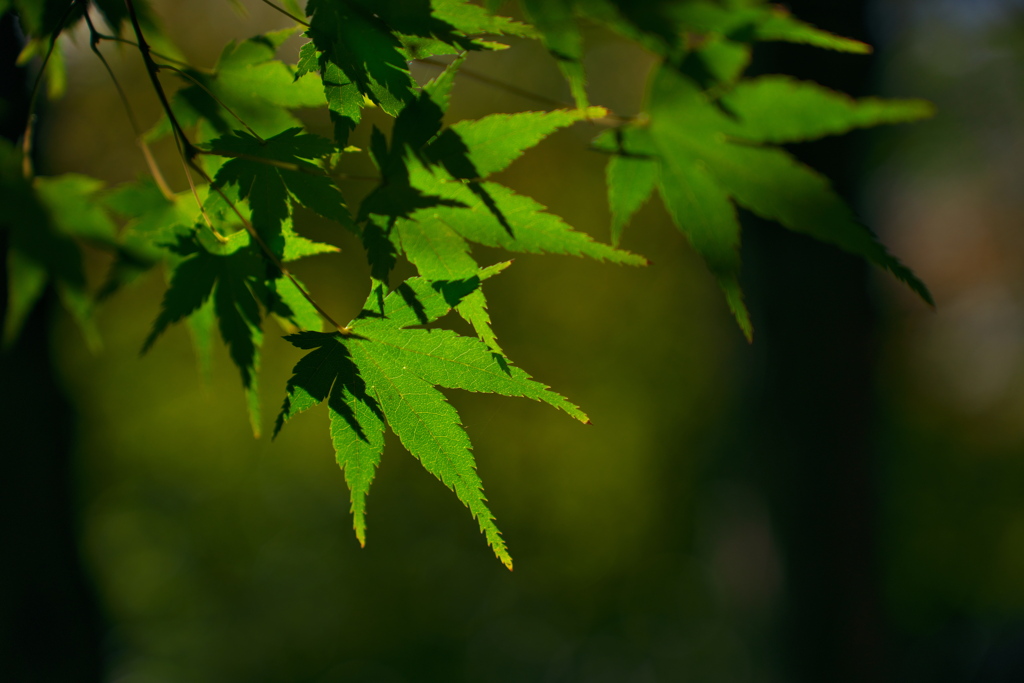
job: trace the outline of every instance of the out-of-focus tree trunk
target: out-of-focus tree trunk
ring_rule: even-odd
[[[801,683],[859,683],[885,680],[885,626],[879,583],[876,541],[876,492],[872,429],[875,410],[872,387],[875,356],[877,317],[868,291],[865,262],[828,246],[753,219],[744,233],[748,283],[756,329],[747,446],[753,476],[766,496],[782,556],[786,584],[780,632],[786,679]],[[868,57],[830,53],[803,46],[771,44],[758,52],[757,71],[790,73],[856,95],[865,93],[872,62]],[[848,200],[858,195],[861,137],[856,134],[795,147],[793,151],[804,161],[828,176]],[[788,3],[795,16],[843,35],[866,40],[865,3],[861,0],[793,0]]]
[[[102,681],[102,620],[78,550],[77,498],[74,483],[74,412],[58,381],[52,359],[51,324],[57,298],[49,290],[29,317],[17,344],[0,355],[0,521],[0,680],[22,683],[87,683]],[[23,132],[29,103],[25,71],[14,64],[21,44],[12,14],[0,16],[0,97],[6,106],[0,114],[0,134],[13,141]],[[7,235],[0,228],[0,320],[7,309]]]

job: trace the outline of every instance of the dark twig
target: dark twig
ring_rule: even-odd
[[[85,12],[85,19],[90,31],[90,48],[103,64],[115,87],[141,150],[155,182],[166,199],[174,201],[174,193],[169,187],[145,140],[133,110],[125,92],[107,60],[98,48],[98,44],[102,37],[97,31],[88,12]]]
[[[285,9],[272,2],[269,0],[262,0],[262,2],[279,12],[292,19],[301,25],[308,27],[311,25],[304,20],[292,14]]]
[[[266,141],[225,103],[204,84],[193,76],[182,69],[170,65],[162,64],[155,65],[160,69],[167,69],[173,71],[178,74],[187,79],[201,89],[208,95],[222,108],[226,111],[234,118],[252,135],[262,143]]]
[[[153,59],[148,45],[142,32],[132,0],[125,0],[141,54],[151,81],[174,133],[182,160],[186,167],[186,175],[201,210],[209,223],[188,169],[195,171],[228,205],[240,220],[253,241],[257,244],[267,258],[298,290],[323,318],[343,335],[351,335],[351,329],[337,323],[299,283],[269,246],[251,223],[202,167],[195,162],[195,157],[203,151],[191,143],[174,114],[158,76],[159,67]]]
[[[146,41],[139,22],[133,0],[125,0],[137,42],[137,46],[142,57],[148,75],[166,116],[167,116],[179,146],[180,153],[190,162],[195,153],[195,148],[188,139],[174,113],[158,75],[159,67],[153,59],[149,45]]]
[[[194,66],[187,62],[161,53],[154,50],[149,50],[152,55],[167,62],[175,63],[188,68],[206,73],[212,73],[212,70]],[[101,33],[97,33],[98,39],[121,43],[138,48],[138,43],[122,37],[109,35]]]
[[[22,162],[22,172],[25,178],[30,178],[33,174],[33,167],[31,159],[33,140],[36,117],[34,111],[42,80],[48,63],[56,46],[57,40],[73,8],[80,0],[71,0],[59,19],[51,37],[49,46],[33,84],[29,99],[29,112],[23,137],[22,146],[23,157]]]

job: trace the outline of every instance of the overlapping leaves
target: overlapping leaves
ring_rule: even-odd
[[[144,353],[171,324],[187,319],[196,338],[197,351],[208,354],[214,325],[227,346],[233,363],[238,367],[246,395],[252,429],[257,436],[261,430],[258,375],[263,334],[261,328],[264,311],[290,322],[299,329],[316,330],[321,325],[318,313],[299,291],[297,284],[278,270],[251,241],[248,232],[239,230],[221,241],[214,238],[209,231],[201,230],[180,238],[170,246],[173,272],[158,315],[143,346]],[[294,235],[289,226],[284,238]],[[299,242],[306,245],[309,241],[295,236]]]
[[[480,279],[496,271],[492,269],[459,281],[431,281],[412,277],[380,300],[376,291],[361,314],[349,324],[350,334],[305,332],[287,337],[295,346],[310,351],[296,366],[286,389],[286,397],[275,431],[294,415],[326,400],[329,407],[332,443],[350,489],[355,531],[360,543],[365,543],[366,498],[383,450],[385,425],[389,426],[409,452],[458,496],[471,512],[498,558],[511,569],[513,563],[485,501],[468,438],[457,413],[437,387],[526,397],[553,405],[583,422],[589,421],[580,409],[512,365],[479,340],[442,329],[409,329],[439,319],[479,287]]]
[[[716,102],[690,77],[667,65],[655,71],[650,87],[645,121],[601,135],[596,146],[614,154],[608,166],[608,188],[616,240],[629,217],[657,187],[670,214],[715,275],[741,328],[748,337],[753,333],[739,286],[739,258],[740,226],[736,213],[736,204],[763,217],[866,258],[893,273],[927,301],[932,301],[926,287],[860,224],[826,179],[781,149],[764,144],[808,140],[859,126],[914,120],[931,115],[931,106],[919,101],[854,100],[813,84],[773,76],[742,82]]]
[[[585,421],[582,411],[510,363],[491,328],[481,281],[507,267],[507,262],[481,269],[472,252],[474,244],[528,253],[569,254],[636,266],[647,260],[617,247],[624,225],[655,190],[718,280],[745,334],[751,331],[739,284],[737,206],[853,252],[887,268],[928,300],[927,289],[861,226],[823,178],[776,146],[872,125],[914,120],[930,113],[927,104],[853,99],[778,75],[743,81],[753,41],[782,40],[862,53],[869,47],[801,23],[779,6],[758,0],[635,2],[628,0],[523,0],[521,5],[536,27],[495,14],[497,0],[480,5],[468,0],[308,0],[307,38],[295,68],[275,56],[294,28],[227,45],[212,71],[182,66],[174,57],[158,67],[185,79],[172,106],[192,145],[181,145],[192,165],[200,154],[209,175],[178,196],[157,183],[135,183],[103,196],[97,182],[78,176],[24,180],[14,151],[0,142],[0,203],[10,208],[0,219],[10,236],[10,296],[4,336],[9,339],[50,280],[87,331],[93,302],[86,289],[80,242],[89,241],[117,250],[115,266],[100,295],[104,297],[162,258],[170,268],[170,282],[145,350],[174,322],[188,321],[201,359],[208,355],[216,327],[242,377],[254,430],[259,432],[258,376],[263,319],[270,314],[283,322],[292,344],[309,352],[296,365],[274,433],[295,414],[326,401],[334,449],[350,490],[356,536],[365,543],[367,497],[389,427],[416,458],[466,504],[499,559],[511,568],[511,560],[486,503],[466,432],[440,390],[454,388],[539,399]],[[643,116],[598,138],[596,146],[611,154],[607,183],[612,214],[612,245],[603,245],[494,179],[526,150],[561,128],[586,120],[608,121],[606,110],[588,105],[581,19],[600,22],[659,56]],[[492,36],[540,37],[567,78],[577,108],[489,116],[443,125],[456,73],[468,52],[504,48]],[[336,248],[299,236],[292,222],[300,205],[360,235],[371,267],[371,294],[358,318],[336,332],[322,334],[319,310],[282,264]],[[395,119],[389,136],[374,128],[369,151],[382,176],[353,219],[332,174],[366,108],[374,105]],[[15,6],[39,54],[62,21],[78,19],[86,3],[0,1],[0,7]],[[304,132],[290,109],[325,105],[334,123],[334,142]],[[408,62],[439,55],[459,55],[437,78],[420,89],[411,76]],[[476,339],[441,329],[421,329],[454,309],[474,327]],[[389,274],[403,256],[420,272],[388,293]],[[112,0],[96,0],[116,32],[126,8]],[[118,241],[107,209],[129,220]],[[285,0],[288,13],[302,13],[295,1]],[[165,118],[152,135],[170,132]]]
[[[495,115],[472,121],[462,121],[442,130],[442,119],[457,62],[422,91],[396,118],[390,145],[377,131],[370,150],[385,180],[362,204],[360,219],[365,222],[364,237],[374,276],[383,283],[399,255],[403,255],[428,279],[453,280],[472,276],[480,266],[470,253],[472,243],[517,252],[567,254],[632,265],[645,265],[646,258],[597,242],[584,233],[576,231],[537,202],[500,184],[482,179],[504,169],[528,149],[553,132],[582,119],[601,117],[607,112],[601,108]],[[477,290],[457,309],[497,353],[501,351],[489,324],[483,290]]]
[[[382,2],[366,0],[310,0],[305,10],[309,16],[308,43],[301,49],[297,76],[318,71],[322,80],[329,110],[335,123],[335,135],[340,145],[345,142],[349,133],[361,119],[361,111],[367,102],[375,104],[394,117],[417,96],[417,88],[407,66],[410,60],[477,50],[501,49],[507,46],[479,37],[485,35],[534,35],[531,27],[507,18],[494,16],[482,8],[464,0],[393,0]]]
[[[521,0],[521,5],[536,26],[543,41],[568,80],[578,107],[587,106],[586,77],[583,63],[584,45],[580,19],[585,18],[599,22],[677,65],[690,53],[696,53],[695,67],[717,71],[745,66],[750,54],[744,45],[758,41],[782,41],[804,43],[827,49],[860,53],[871,51],[864,43],[834,35],[796,19],[781,5],[752,0],[728,0],[721,2],[706,0],[680,0],[664,2],[636,2],[632,0]]]
[[[200,124],[199,135],[195,143],[230,134],[233,130],[245,128],[248,132],[267,137],[301,125],[289,110],[322,106],[324,102],[322,86],[315,77],[300,78],[295,69],[274,57],[283,42],[295,33],[295,29],[286,29],[257,36],[238,43],[232,42],[225,47],[213,69],[209,70],[166,64],[164,68],[176,74],[185,82],[185,86],[176,93],[172,102],[175,114],[182,126],[190,129]],[[165,117],[149,136],[156,138],[169,133],[170,125]]]
[[[574,122],[606,113],[602,108],[497,115],[473,121],[463,121],[442,130],[441,122],[446,95],[442,88],[428,86],[396,120],[390,146],[378,133],[370,150],[385,182],[363,202],[360,218],[389,239],[396,252],[405,255],[428,279],[454,279],[471,276],[479,266],[469,253],[472,243],[520,252],[569,254],[634,265],[646,264],[643,257],[593,241],[588,235],[576,231],[535,201],[484,178],[503,169],[547,135]]]
[[[284,242],[282,227],[291,216],[293,205],[302,205],[353,230],[354,225],[342,195],[325,171],[310,161],[329,156],[335,151],[334,145],[326,139],[302,132],[301,128],[291,128],[264,141],[242,130],[212,141],[208,145],[214,153],[230,158],[218,171],[213,183],[216,188],[230,186],[233,190],[231,198],[246,201],[251,210],[251,222],[256,231],[279,257],[283,256]]]

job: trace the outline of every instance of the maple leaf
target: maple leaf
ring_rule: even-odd
[[[800,43],[831,50],[863,54],[871,51],[870,46],[860,41],[838,36],[795,18],[786,8],[780,5],[740,0],[725,3],[726,6],[706,0],[690,0],[686,2],[671,3],[663,16],[671,17],[683,30],[701,33],[715,33],[745,42],[762,41],[776,41]],[[621,7],[626,4],[626,0],[615,0],[615,4]]]
[[[489,116],[478,120],[461,121],[443,130],[442,121],[459,61],[454,63],[428,85],[396,118],[390,146],[376,128],[371,139],[370,152],[385,181],[366,198],[360,207],[360,220],[364,222],[363,237],[375,278],[383,283],[401,253],[415,265],[420,275],[429,279],[450,280],[474,276],[479,266],[470,253],[471,242],[516,252],[568,254],[633,265],[646,265],[646,258],[596,242],[571,227],[540,204],[497,183],[474,181],[505,169],[527,150],[555,131],[578,121],[607,115],[602,107]],[[483,290],[479,290],[457,309],[495,353],[502,353],[490,325]]]
[[[483,341],[444,329],[408,329],[437,320],[479,288],[480,279],[498,271],[492,269],[462,280],[436,281],[412,277],[383,298],[380,289],[372,293],[362,314],[350,323],[351,335],[307,332],[286,337],[292,344],[310,352],[296,364],[275,429],[275,435],[291,417],[324,401],[328,404],[333,446],[351,492],[351,508],[358,542],[365,544],[366,497],[383,450],[385,425],[389,426],[409,452],[432,474],[447,485],[469,509],[496,555],[510,570],[513,563],[484,498],[469,440],[456,412],[436,387],[527,397],[547,403],[586,423],[588,419],[580,409],[492,351]]]
[[[739,121],[734,136],[751,141],[779,144],[806,141],[844,133],[855,128],[917,121],[934,115],[935,107],[928,101],[912,99],[904,100],[869,97],[857,99],[831,90],[814,82],[802,81],[783,75],[770,75],[741,81],[720,98],[721,105]]]
[[[189,233],[196,222],[196,202],[190,190],[167,198],[152,179],[135,182],[123,184],[104,195],[102,199],[103,204],[114,213],[128,219],[121,232],[117,257],[111,267],[105,283],[101,288],[97,296],[101,299],[108,297],[165,258],[167,253],[166,245],[175,243],[179,237]]]
[[[403,0],[398,3],[401,13],[393,13],[389,22],[398,34],[407,58],[411,60],[441,55],[457,54],[469,51],[506,49],[506,44],[482,39],[482,35],[511,35],[525,37],[535,37],[536,33],[532,27],[509,18],[492,14],[483,8],[465,0],[433,0],[429,3],[424,0],[419,4]],[[410,12],[411,7],[417,8]]]
[[[293,204],[300,204],[326,218],[337,221],[351,230],[356,230],[341,193],[324,171],[308,160],[324,158],[336,150],[329,140],[310,134],[303,134],[300,128],[291,128],[265,140],[261,140],[241,130],[209,142],[209,146],[213,153],[231,157],[218,171],[214,179],[214,187],[235,186],[237,198],[246,200],[251,210],[251,224],[279,258],[283,255],[284,241],[282,226],[290,217]]]
[[[556,60],[568,82],[577,107],[587,107],[586,76],[583,64],[584,44],[579,19],[583,17],[599,22],[678,66],[707,70],[721,77],[730,72],[737,75],[749,60],[749,43],[760,41],[780,41],[802,43],[833,50],[858,53],[870,52],[870,45],[835,35],[794,18],[784,7],[740,0],[722,3],[699,0],[649,3],[632,0],[521,0],[522,7],[539,32],[542,41]]]
[[[361,119],[361,110],[370,101],[393,117],[416,99],[416,86],[408,70],[408,62],[438,55],[460,54],[470,51],[504,49],[507,45],[482,39],[482,35],[534,36],[532,27],[506,17],[496,16],[465,0],[452,0],[381,2],[362,0],[327,2],[312,0],[306,8],[311,20],[307,35],[312,40],[301,47],[297,76],[315,72],[320,74],[331,117],[335,125],[335,138],[341,146]]]
[[[931,304],[931,298],[925,285],[883,247],[831,188],[827,180],[783,150],[758,143],[803,140],[841,132],[857,126],[913,120],[929,115],[932,108],[918,101],[851,100],[819,86],[773,77],[743,82],[722,99],[723,106],[736,114],[731,117],[694,81],[670,66],[658,67],[651,82],[646,121],[602,134],[595,146],[615,153],[608,166],[609,201],[613,216],[613,234],[617,239],[627,219],[657,187],[668,211],[719,281],[738,323],[748,338],[753,333],[738,281],[740,228],[734,203],[758,215],[868,259],[892,273]],[[811,116],[809,107],[822,107],[822,114]]]
[[[433,15],[452,26],[459,32],[466,36],[483,35],[509,35],[523,37],[538,37],[537,32],[533,27],[505,16],[500,16],[466,0],[431,0],[431,10]]]
[[[390,147],[378,131],[371,142],[371,154],[386,181],[363,202],[359,217],[376,227],[378,233],[391,240],[396,253],[404,253],[425,278],[450,280],[473,276],[479,266],[469,254],[470,242],[517,252],[569,254],[634,265],[646,265],[645,258],[593,241],[588,235],[576,231],[532,199],[520,195],[498,183],[470,181],[500,171],[549,134],[576,121],[606,114],[603,108],[498,115],[457,123],[441,132],[448,83],[439,78],[432,87],[427,87],[396,119]]]
[[[402,251],[424,277],[432,279],[455,279],[469,276],[477,269],[476,261],[469,255],[471,242],[490,247],[500,247],[510,251],[530,253],[553,253],[581,256],[628,265],[647,265],[644,257],[594,241],[589,235],[576,231],[533,199],[516,193],[503,185],[491,182],[466,182],[453,178],[442,169],[425,167],[410,159],[408,168],[411,186],[427,196],[441,200],[435,205],[416,209],[392,222],[391,231]]]
[[[94,302],[88,291],[80,241],[111,251],[117,251],[114,224],[97,197],[102,185],[101,181],[75,174],[37,178],[31,182],[21,177],[20,156],[6,141],[0,141],[0,205],[6,207],[0,219],[0,229],[7,231],[9,242],[8,266],[10,273],[8,285],[6,314],[3,324],[3,339],[5,344],[13,343],[32,308],[43,293],[48,282],[54,282],[63,306],[73,317],[91,347],[98,348],[99,336],[92,318]]]
[[[359,123],[362,117],[362,110],[365,105],[364,97],[356,83],[351,80],[339,66],[325,57],[323,52],[319,51],[313,41],[302,45],[296,73],[297,77],[312,73],[319,73],[330,117],[334,125],[334,137],[339,146],[344,146],[347,142],[349,134]]]
[[[336,66],[346,83],[354,84],[357,91],[371,100],[391,116],[396,116],[405,104],[415,97],[413,81],[399,40],[376,11],[352,0],[310,0],[305,10],[310,19],[309,29],[306,33],[315,49],[315,55],[306,50],[299,73],[312,70],[311,61],[315,58],[319,71],[325,72],[327,63]]]
[[[251,242],[247,231],[231,233],[222,243],[214,239],[207,232],[199,231],[193,235],[180,237],[169,247],[177,259],[158,315],[142,349],[144,354],[171,324],[188,318],[202,366],[207,364],[213,329],[216,325],[241,376],[253,432],[258,436],[261,430],[258,376],[263,335],[261,328],[262,317],[261,308],[304,329],[320,329],[319,316],[292,281],[275,268]]]
[[[202,141],[243,128],[266,138],[302,124],[288,110],[323,106],[324,94],[319,80],[314,77],[301,78],[295,68],[274,57],[283,42],[296,33],[294,29],[285,29],[253,37],[239,43],[231,42],[225,47],[212,71],[187,67],[170,69],[186,83],[172,98],[172,108],[180,124],[188,129],[202,123],[196,141]],[[151,140],[171,133],[170,123],[165,116],[147,135]]]
[[[472,120],[464,120],[453,124],[431,141],[424,151],[429,160],[440,163],[455,177],[468,180],[485,177],[505,169],[523,153],[557,130],[579,121],[607,116],[608,111],[600,106],[577,110],[531,111],[512,114],[495,114]]]
[[[571,92],[577,107],[583,109],[589,105],[586,89],[585,71],[583,65],[583,37],[575,15],[575,0],[522,0],[522,6],[528,17],[540,32],[542,41],[556,61],[569,83]]]

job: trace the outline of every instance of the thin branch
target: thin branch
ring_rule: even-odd
[[[195,66],[187,62],[161,53],[154,50],[149,50],[152,55],[165,61],[174,63],[202,72],[212,74],[213,70]],[[121,43],[138,48],[139,46],[137,42],[118,36],[114,36],[101,33],[96,34],[102,40],[104,40]]]
[[[532,100],[550,107],[561,108],[576,108],[573,104],[522,88],[487,75],[464,67],[459,67],[459,74],[526,99]],[[629,117],[610,112],[607,116],[588,120],[593,123],[602,125],[615,126],[634,121],[635,117]],[[449,66],[444,62],[428,58],[416,60],[421,63],[442,68]]]
[[[191,174],[190,169],[191,162],[187,161],[184,156],[181,156],[182,166],[193,197],[208,228],[216,240],[222,244],[227,242],[227,238],[222,235],[214,228],[213,223],[208,214],[202,201],[199,196],[198,191]],[[204,172],[204,176],[208,177]]]
[[[137,15],[133,0],[125,0],[137,42],[137,46],[145,64],[147,73],[164,111],[172,127],[175,137],[179,142],[179,150],[188,161],[195,155],[195,148],[185,134],[174,113],[158,75],[159,68],[153,59],[150,48],[144,37]]]
[[[168,185],[145,140],[133,110],[125,92],[107,60],[97,47],[101,37],[96,29],[88,12],[85,12],[85,19],[90,31],[90,48],[103,64],[115,87],[141,150],[155,182],[165,198],[174,201],[174,194]]]
[[[207,181],[212,189],[224,200],[242,223],[252,240],[257,243],[266,256],[273,264],[296,288],[321,316],[341,334],[347,336],[352,334],[351,328],[341,325],[334,320],[303,287],[266,243],[249,220],[241,213],[237,207],[219,186],[215,185],[209,175],[199,166],[190,160],[189,165]]]
[[[159,65],[152,59],[151,52],[142,32],[132,0],[125,0],[136,37],[139,51],[143,58],[148,74],[162,106],[171,124],[182,160],[186,167],[186,174],[195,197],[206,220],[210,224],[202,205],[188,169],[195,171],[216,192],[224,199],[245,227],[251,238],[276,268],[290,281],[321,316],[343,335],[351,335],[351,329],[337,323],[299,283],[255,229],[251,222],[243,216],[237,207],[201,166],[195,162],[195,157],[203,151],[191,143],[174,114],[158,76]]]
[[[234,118],[252,135],[258,139],[262,144],[266,141],[257,133],[239,116],[204,84],[190,74],[183,70],[176,67],[164,64],[156,64],[157,68],[171,70],[187,79],[200,88],[208,95],[222,108],[230,114]]]
[[[269,0],[262,0],[262,2],[279,12],[289,17],[301,25],[308,27],[311,25],[304,20],[292,14],[285,9],[272,2]]]
[[[182,160],[186,177],[190,186],[192,193],[203,216],[212,233],[221,241],[226,240],[214,228],[203,206],[189,171],[189,166],[201,171],[192,161],[196,153],[196,148],[190,141],[182,128],[175,115],[160,81],[158,74],[159,68],[152,57],[149,45],[146,41],[138,19],[133,0],[125,0],[129,15],[137,41],[136,45],[142,57],[148,75],[166,116],[170,122],[177,149]]]
[[[22,163],[22,173],[25,178],[31,178],[33,174],[33,167],[31,159],[33,140],[36,117],[34,111],[42,80],[48,63],[56,46],[57,40],[72,10],[80,0],[72,0],[60,17],[51,37],[49,47],[43,59],[33,85],[29,99],[29,112],[23,136],[22,147],[23,158]]]
[[[137,141],[143,154],[144,158],[154,180],[164,197],[170,201],[175,201],[175,194],[168,185],[150,149],[143,136],[138,136]]]

